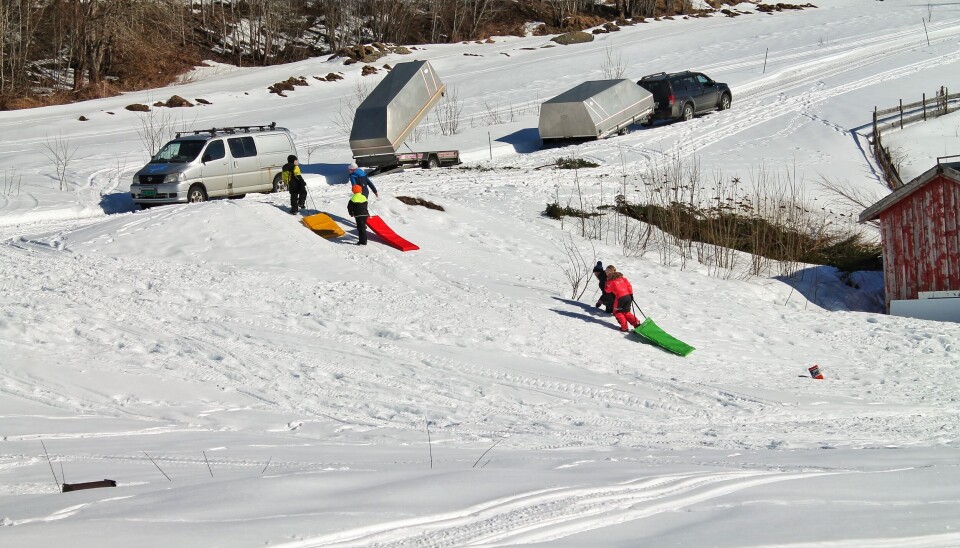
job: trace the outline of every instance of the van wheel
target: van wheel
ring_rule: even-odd
[[[681,116],[682,120],[687,121],[692,120],[694,116],[693,106],[688,103],[683,106],[683,108]]]
[[[279,192],[283,192],[287,190],[287,184],[283,181],[282,174],[277,174],[274,178],[272,184],[272,192],[276,193]]]
[[[427,169],[434,169],[440,167],[440,162],[437,156],[431,155],[426,163]]]
[[[719,106],[719,110],[726,110],[730,108],[731,104],[731,96],[728,94],[723,94],[720,100]]]
[[[207,194],[204,187],[200,184],[196,184],[191,186],[188,192],[187,197],[187,201],[190,203],[196,203],[203,202],[207,201]]]

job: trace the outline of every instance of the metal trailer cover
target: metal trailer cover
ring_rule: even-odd
[[[539,130],[541,139],[599,138],[624,128],[637,121],[644,119],[653,110],[654,100],[651,93],[630,80],[622,79],[611,79],[585,82],[541,104],[539,123]]]
[[[390,72],[359,106],[356,111],[350,136],[350,146],[355,157],[382,154],[394,154],[409,134],[443,96],[445,87],[428,61],[410,61],[396,64]]]

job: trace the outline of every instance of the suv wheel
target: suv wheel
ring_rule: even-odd
[[[731,96],[728,94],[723,94],[720,99],[719,110],[726,110],[730,108],[731,104]]]
[[[187,197],[187,201],[190,203],[196,203],[203,202],[207,201],[207,194],[203,186],[199,184],[194,184],[196,185],[191,186],[188,192]]]
[[[694,116],[694,112],[693,107],[689,102],[683,106],[683,109],[681,115],[681,119],[685,121],[692,120]]]

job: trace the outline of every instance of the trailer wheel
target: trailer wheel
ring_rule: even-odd
[[[436,155],[430,155],[426,163],[426,169],[435,169],[440,167],[440,161]]]

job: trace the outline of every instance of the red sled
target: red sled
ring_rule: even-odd
[[[406,240],[398,235],[378,216],[370,216],[367,221],[367,227],[383,239],[390,245],[402,251],[420,250],[418,246]]]

